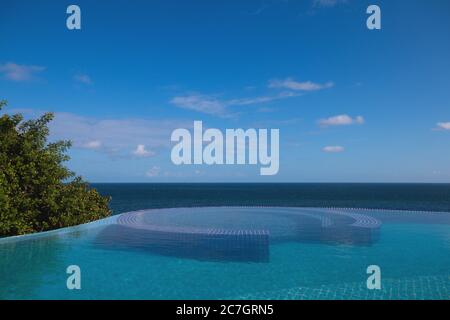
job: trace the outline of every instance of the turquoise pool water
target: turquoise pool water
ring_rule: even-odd
[[[87,225],[31,236],[0,239],[0,299],[450,299],[450,213],[382,210],[260,207],[210,207],[148,210],[127,213]],[[367,276],[366,269],[369,265],[378,265],[381,269],[381,290],[368,290],[366,284]],[[78,265],[81,270],[81,290],[68,290],[66,268],[70,265]]]

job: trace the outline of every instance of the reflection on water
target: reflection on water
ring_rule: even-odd
[[[0,298],[13,299],[37,298],[42,299],[220,299],[250,297],[257,298],[307,299],[312,298],[337,299],[341,298],[364,299],[430,298],[448,299],[450,254],[449,239],[450,214],[353,209],[237,207],[148,210],[121,215],[87,225],[24,237],[0,239]],[[384,273],[382,291],[373,294],[366,289],[366,267],[371,264],[379,264]],[[66,290],[67,265],[78,264],[82,271],[82,290]]]
[[[99,233],[94,243],[103,247],[116,249],[131,248],[148,251],[164,255],[204,260],[269,262],[269,241],[273,243],[288,241],[325,243],[330,245],[345,244],[369,246],[378,240],[381,222],[373,217],[361,214],[339,210],[301,209],[280,208],[276,210],[260,208],[259,209],[223,208],[217,212],[210,208],[208,210],[202,209],[190,209],[184,212],[165,210],[146,210],[123,214],[118,218],[116,223],[107,227]]]
[[[267,262],[269,258],[269,235],[266,231],[254,230],[238,230],[234,231],[224,230],[206,230],[203,232],[197,232],[190,230],[165,230],[136,228],[120,225],[113,225],[104,229],[95,240],[96,244],[108,248],[131,248],[145,250],[150,252],[168,256],[173,256],[183,258],[192,258],[201,260],[224,261],[238,261]]]
[[[71,248],[79,246],[79,248],[84,247],[91,237],[95,237],[101,228],[107,221],[100,221],[97,223],[86,224],[81,226],[21,236],[0,239],[0,299],[8,299],[12,297],[17,297],[26,292],[28,296],[38,295],[38,291],[42,283],[46,282],[49,275],[54,275],[58,273],[61,285],[60,289],[65,289],[66,269],[68,264],[64,257]],[[108,221],[114,221],[113,218]]]
[[[6,299],[10,295],[14,295],[20,284],[20,291],[24,291],[31,293],[38,288],[40,283],[47,273],[52,270],[53,266],[57,264],[58,254],[58,245],[54,237],[47,238],[34,241],[27,241],[12,243],[6,245],[0,246],[0,299]]]

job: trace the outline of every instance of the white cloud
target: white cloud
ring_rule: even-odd
[[[352,124],[363,124],[365,121],[363,117],[362,116],[358,116],[354,118],[353,118],[346,114],[342,114],[324,119],[320,119],[318,122],[319,125],[324,127],[331,126],[354,125]]]
[[[170,135],[173,129],[188,125],[192,126],[191,122],[181,124],[180,121],[162,120],[134,119],[99,119],[84,117],[69,113],[56,113],[55,119],[50,125],[51,133],[58,138],[74,139],[75,145],[87,141],[98,140],[103,142],[103,147],[112,149],[119,148],[127,148],[145,141],[145,144],[151,148],[167,145],[170,145]]]
[[[236,113],[230,112],[229,107],[238,106],[244,106],[267,103],[269,102],[288,98],[301,96],[304,92],[321,90],[335,86],[332,82],[321,84],[309,81],[303,82],[296,82],[291,78],[287,78],[283,80],[270,80],[268,86],[269,88],[282,89],[279,93],[268,95],[264,95],[253,97],[249,97],[229,99],[219,99],[216,95],[194,94],[173,97],[169,102],[177,107],[204,113],[224,117],[234,116]]]
[[[133,152],[138,151],[138,154],[151,156],[161,149],[171,148],[172,144],[170,137],[173,130],[179,128],[192,128],[193,124],[192,121],[188,121],[176,119],[141,119],[131,118],[105,119],[81,116],[73,113],[60,112],[56,112],[54,120],[49,123],[50,135],[50,141],[63,140],[71,140],[74,148],[87,149],[101,152],[114,157],[129,157],[133,156]],[[22,109],[12,109],[11,112],[19,112],[23,114],[26,119],[39,117],[45,112],[41,110],[21,108]],[[139,148],[139,145],[144,145],[143,150]]]
[[[101,141],[97,140],[92,140],[94,141],[89,141],[81,145],[82,148],[91,149],[97,149],[101,148],[102,144]]]
[[[317,83],[310,81],[300,82],[296,81],[291,78],[287,78],[282,80],[274,79],[269,81],[269,88],[282,88],[297,91],[315,91],[330,88],[334,86],[334,82],[328,82],[323,84]]]
[[[74,148],[88,149],[98,151],[114,157],[129,157],[133,155],[133,152],[140,149],[135,147],[141,144],[146,145],[141,155],[145,155],[149,152],[148,156],[155,154],[156,150],[171,147],[170,135],[175,128],[192,128],[192,122],[173,119],[101,119],[86,117],[71,113],[65,113],[55,112],[55,118],[49,125],[51,141],[60,140],[72,140]],[[31,109],[29,112],[23,112],[26,118],[38,116],[44,112]]]
[[[161,171],[161,168],[158,166],[154,166],[146,172],[146,176],[149,177],[155,177],[159,175]]]
[[[196,111],[208,114],[219,115],[225,115],[225,108],[226,108],[225,104],[214,97],[206,95],[189,95],[187,96],[179,96],[172,98],[170,102],[178,107],[182,108]]]
[[[278,94],[270,96],[263,96],[248,98],[233,99],[226,102],[226,105],[235,106],[240,106],[251,105],[260,103],[264,103],[276,100],[299,96],[300,94],[292,92],[282,92]]]
[[[450,122],[439,122],[438,124],[437,122],[437,128],[435,129],[442,130],[450,130]]]
[[[362,116],[357,116],[355,119],[355,123],[360,124],[364,124],[365,120]]]
[[[5,77],[9,80],[15,81],[17,82],[33,80],[36,74],[45,70],[45,67],[32,65],[19,65],[14,63],[8,62],[0,66],[0,73],[3,73]]]
[[[139,157],[148,157],[154,155],[154,152],[146,150],[145,145],[141,144],[139,144],[135,150],[134,149],[133,154]]]
[[[270,96],[264,96],[245,98],[241,98],[226,100],[221,100],[212,95],[204,95],[200,94],[183,96],[178,96],[171,99],[170,102],[171,103],[178,107],[208,114],[224,117],[228,117],[234,114],[228,110],[229,107],[238,106],[244,106],[258,104],[298,96],[301,94],[293,92],[282,92],[278,94]]]
[[[84,74],[78,74],[74,76],[74,80],[81,83],[89,85],[93,84],[92,80],[88,75]]]
[[[340,146],[327,146],[323,148],[322,151],[329,153],[339,153],[344,151],[344,147]]]

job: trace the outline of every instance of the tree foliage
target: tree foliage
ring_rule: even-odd
[[[47,142],[49,131],[48,124],[54,117],[52,113],[46,113],[37,119],[25,121],[21,114],[4,114],[0,116],[0,237],[43,231],[80,224],[109,216],[111,212],[108,206],[110,198],[101,195],[73,172],[64,166],[64,162],[70,159],[66,153],[72,144],[68,141]],[[7,105],[6,101],[0,101],[0,111]]]

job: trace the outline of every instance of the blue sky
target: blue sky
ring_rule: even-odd
[[[163,0],[145,1],[7,1],[0,3],[0,97],[9,100],[9,110],[18,110],[31,117],[46,111],[56,112],[56,118],[52,126],[52,139],[70,139],[74,142],[68,167],[93,182],[450,182],[450,3],[446,1],[362,1],[350,0],[198,1]],[[239,166],[173,165],[170,158],[171,147],[170,134],[174,128],[192,127],[194,120],[202,120],[205,126],[217,128],[280,128],[280,170],[276,176],[259,176],[259,166]],[[66,27],[66,9],[72,3],[81,7],[82,30],[69,31]],[[366,29],[366,9],[369,4],[380,5],[382,17],[382,30]]]

